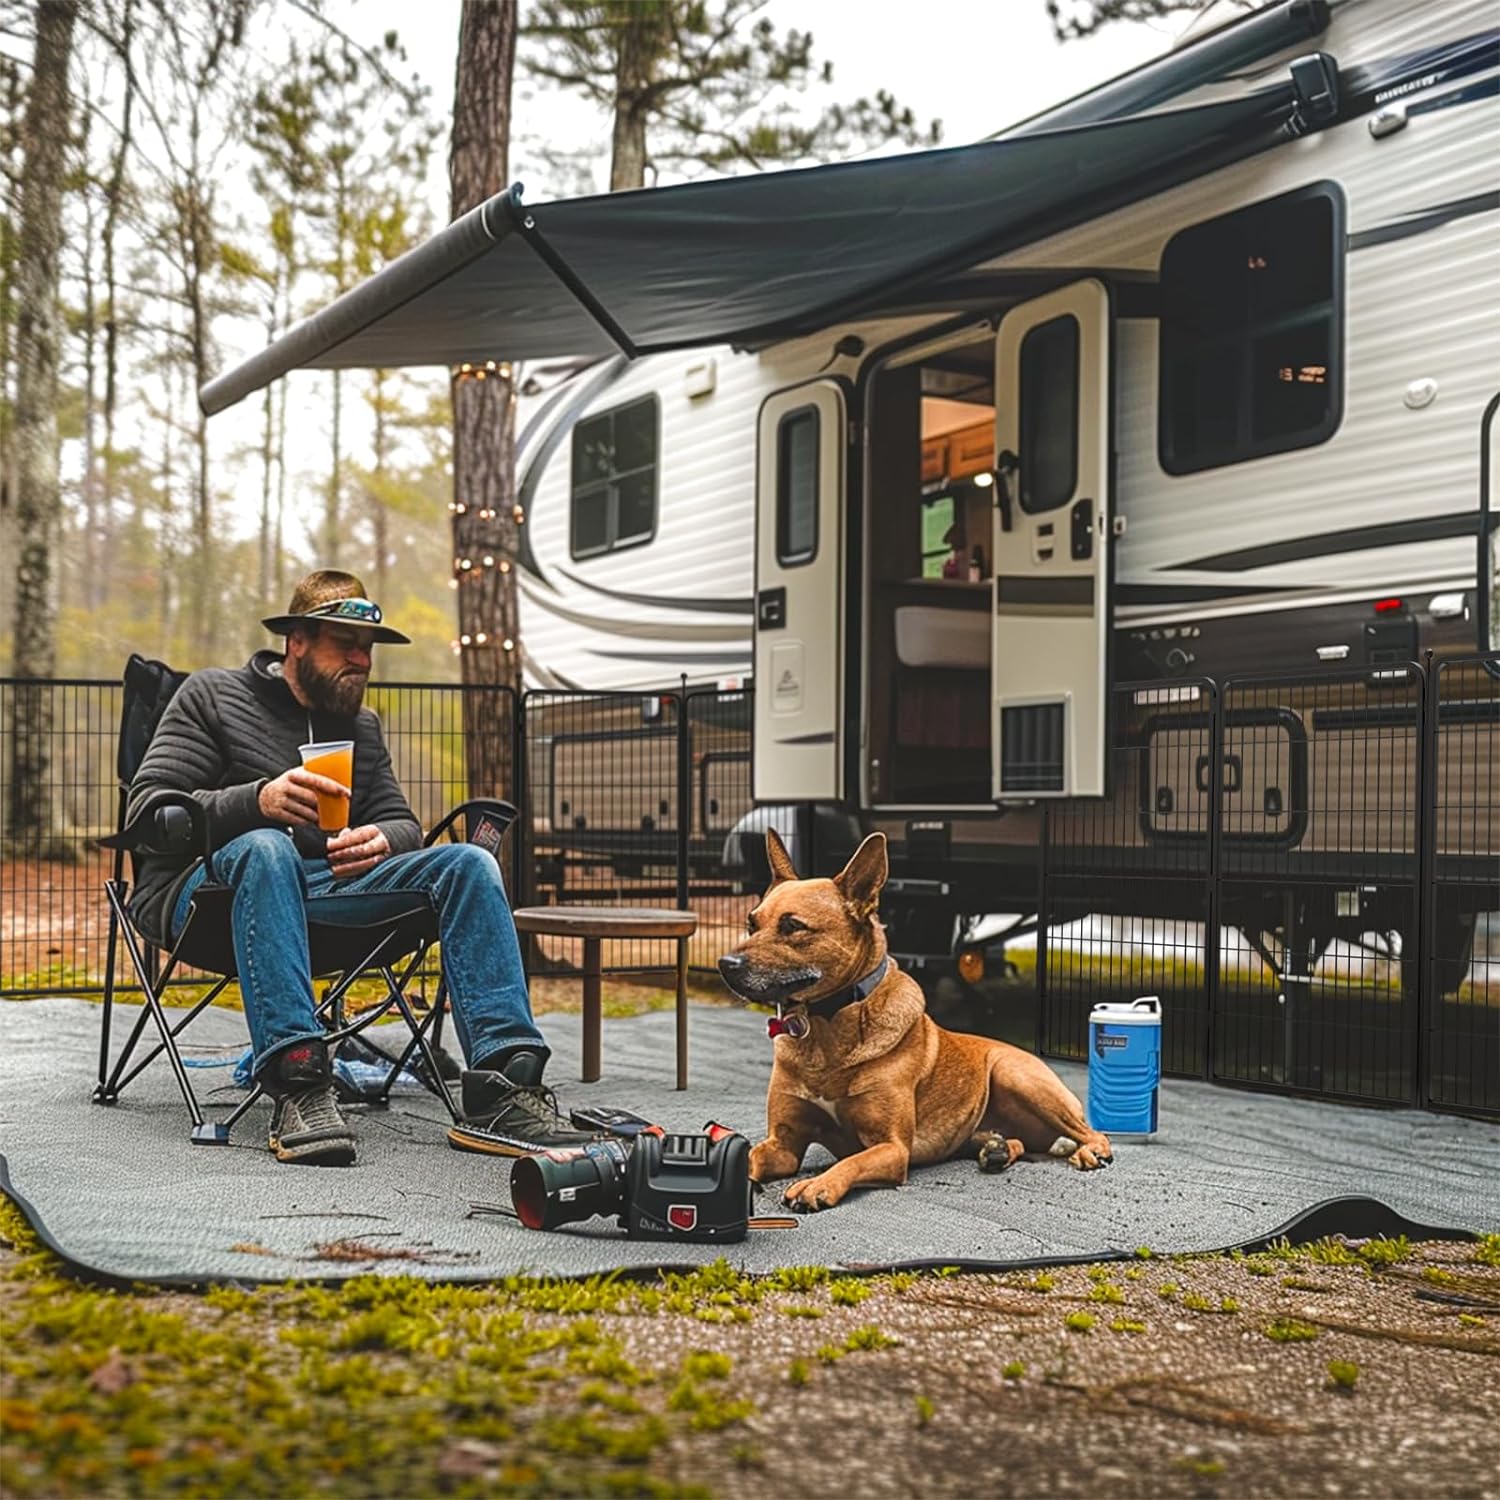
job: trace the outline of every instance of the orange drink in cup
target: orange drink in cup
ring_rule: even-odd
[[[352,788],[353,740],[305,744],[299,747],[304,769],[337,782],[346,788]],[[326,832],[340,832],[348,826],[350,798],[318,792],[317,796],[319,812],[319,828]]]

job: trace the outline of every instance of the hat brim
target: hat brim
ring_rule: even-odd
[[[344,627],[368,632],[373,642],[393,644],[411,644],[410,638],[392,627],[382,624],[370,624],[351,619],[322,616],[284,614],[262,619],[261,624],[269,631],[275,634],[286,635],[296,628],[312,624],[336,624]]]

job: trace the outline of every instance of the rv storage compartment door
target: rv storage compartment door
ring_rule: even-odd
[[[839,384],[824,379],[771,395],[762,406],[759,420],[756,525],[756,615],[754,631],[754,719],[753,796],[758,801],[839,800],[842,796],[842,668],[844,464],[847,425],[845,400]]]
[[[1105,285],[1088,278],[1021,305],[1003,317],[996,342],[992,670],[994,700],[992,787],[997,800],[1105,795],[1106,787],[1112,514],[1111,477],[1110,305]]]

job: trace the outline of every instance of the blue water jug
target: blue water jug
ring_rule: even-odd
[[[1151,1136],[1158,1128],[1158,1089],[1160,1078],[1161,1005],[1158,996],[1149,996],[1130,1002],[1096,1004],[1089,1018],[1089,1076],[1087,1110],[1089,1122],[1096,1129],[1111,1135]]]

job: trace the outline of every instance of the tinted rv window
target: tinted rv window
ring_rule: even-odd
[[[1073,315],[1064,315],[1030,329],[1023,338],[1020,354],[1020,492],[1022,508],[1030,513],[1043,512],[1071,501],[1077,478],[1077,440],[1079,384],[1079,324]]]
[[[780,421],[777,434],[777,560],[781,566],[794,566],[811,562],[817,554],[818,539],[819,415],[815,407],[807,407],[787,414]]]
[[[656,531],[658,482],[657,466],[659,419],[658,401],[654,396],[581,420],[572,431],[570,546],[573,559],[598,555],[649,541]]]
[[[1322,183],[1185,229],[1169,240],[1162,257],[1159,396],[1159,446],[1162,466],[1170,473],[1184,474],[1320,443],[1336,430],[1342,411],[1343,208],[1336,187]]]

